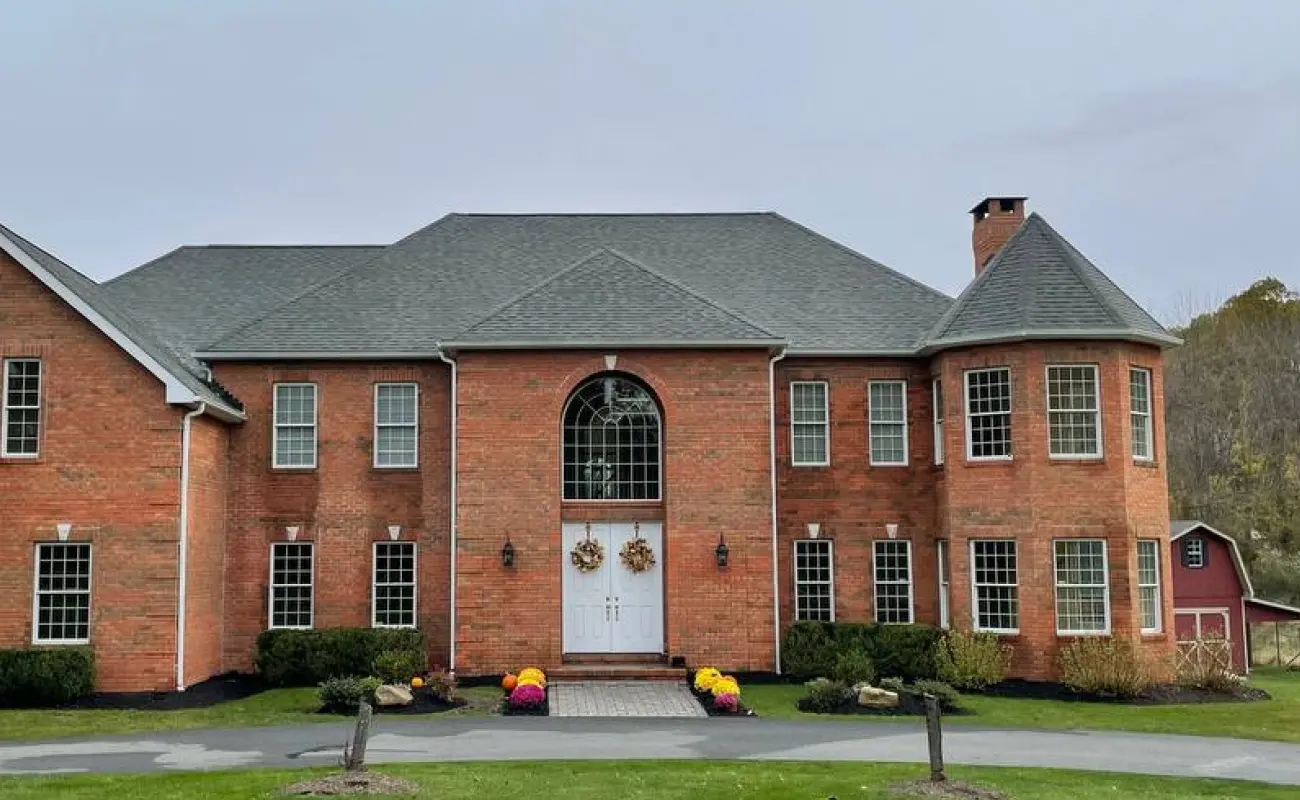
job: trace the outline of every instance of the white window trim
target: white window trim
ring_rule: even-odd
[[[799,617],[799,601],[798,588],[800,584],[798,577],[798,567],[799,545],[812,542],[827,544],[827,557],[830,568],[829,597],[830,622],[834,622],[836,618],[836,606],[834,541],[829,539],[797,539],[793,542],[792,559],[792,578],[794,583],[793,612],[794,621],[805,621]]]
[[[968,546],[971,599],[972,627],[974,631],[992,633],[1002,635],[1018,635],[1020,631],[1019,627],[1013,628],[1000,628],[984,627],[979,624],[978,587],[976,580],[975,546],[977,542],[1008,542],[1013,545],[1016,561],[1016,584],[984,584],[991,586],[1001,586],[1014,585],[1017,590],[1016,611],[1017,621],[1020,617],[1019,612],[1019,553],[1018,542],[1013,539],[971,539]]]
[[[1191,569],[1202,569],[1205,565],[1205,538],[1197,536],[1193,536],[1185,539],[1182,546],[1185,554],[1186,568]],[[1191,545],[1196,543],[1196,563],[1192,563]]]
[[[1078,461],[1083,460],[1096,460],[1104,457],[1101,386],[1098,366],[1094,364],[1070,363],[1047,364],[1044,369],[1044,391],[1048,456],[1050,460]],[[1051,431],[1051,396],[1050,373],[1053,368],[1064,369],[1086,368],[1091,370],[1093,375],[1095,408],[1094,427],[1097,449],[1095,453],[1077,454],[1057,454],[1052,452]]]
[[[85,593],[89,598],[87,628],[89,632],[93,619],[93,569],[94,549],[93,544],[85,542],[38,542],[34,551],[32,609],[32,645],[68,646],[85,645],[90,644],[90,638],[64,639],[42,639],[39,635],[39,602],[41,594],[39,587],[40,565],[40,551],[45,545],[73,544],[85,544],[88,548],[87,568],[88,572],[88,587]],[[57,594],[54,592],[47,592],[44,594]]]
[[[1112,630],[1111,607],[1111,594],[1107,543],[1104,539],[1086,538],[1055,538],[1052,544],[1053,558],[1054,613],[1057,637],[1084,637],[1109,636]],[[1104,621],[1104,629],[1080,631],[1062,629],[1060,623],[1060,591],[1062,587],[1058,579],[1058,567],[1059,553],[1056,545],[1063,542],[1099,542],[1102,547]],[[1096,588],[1096,584],[1067,584],[1064,588]]]
[[[946,422],[942,405],[942,378],[932,378],[932,419],[934,455],[934,465],[943,465],[945,460],[944,439],[944,429]]]
[[[373,457],[372,463],[375,469],[390,469],[403,470],[418,469],[420,460],[420,396],[419,383],[406,381],[404,382],[380,382],[375,384],[373,402]],[[389,423],[381,425],[379,421],[379,399],[381,387],[403,387],[408,386],[414,388],[414,419],[412,424],[397,424]],[[391,464],[380,464],[379,432],[381,428],[408,428],[414,426],[415,436],[414,463],[401,465]]]
[[[822,467],[829,466],[831,457],[830,400],[829,381],[791,381],[790,386],[790,431],[791,465],[795,467]],[[824,402],[823,407],[825,420],[822,424],[825,443],[825,459],[819,462],[815,461],[797,461],[795,454],[795,433],[796,425],[813,425],[817,423],[797,423],[795,419],[795,387],[802,385],[821,385],[824,389]]]
[[[315,558],[317,554],[317,549],[314,541],[277,541],[271,543],[269,549],[268,578],[268,601],[267,614],[268,630],[314,630],[314,619],[317,605],[315,601],[315,583],[316,573]],[[311,553],[311,581],[309,585],[311,592],[311,599],[310,620],[308,625],[274,625],[274,601],[276,585],[274,581],[275,563],[275,547],[283,545],[309,545]],[[292,586],[301,586],[301,584],[292,584]],[[283,586],[291,586],[289,583]]]
[[[951,628],[951,572],[949,539],[940,539],[936,541],[937,567],[938,571],[936,578],[940,595],[938,608],[940,629],[947,630]]]
[[[872,591],[874,618],[878,624],[915,624],[914,574],[912,540],[883,539],[873,541],[872,554],[872,577],[873,591]],[[880,606],[877,588],[880,584],[878,579],[877,562],[879,555],[878,547],[882,544],[899,544],[904,544],[907,557],[907,607],[908,619],[904,622],[885,622],[880,619]],[[899,585],[900,581],[886,582],[884,585]]]
[[[371,583],[371,627],[386,629],[414,629],[418,627],[419,608],[418,604],[419,596],[418,547],[416,542],[410,541],[376,540],[372,544]],[[413,577],[412,588],[412,623],[407,625],[380,624],[377,619],[377,592],[379,585],[377,581],[378,551],[380,545],[390,546],[395,545],[409,546],[411,553]],[[403,586],[407,584],[391,584],[384,584],[390,586]],[[313,597],[313,615],[315,606]]]
[[[1162,620],[1163,614],[1162,579],[1161,570],[1161,550],[1160,541],[1155,539],[1139,539],[1137,549],[1139,564],[1137,585],[1139,589],[1138,596],[1139,621],[1140,633],[1145,634],[1160,634],[1163,630]],[[1141,589],[1152,586],[1155,590],[1156,610],[1155,618],[1156,624],[1154,628],[1141,627]],[[1155,556],[1155,584],[1142,584],[1141,579],[1141,549],[1144,544],[1150,544]]]
[[[0,385],[0,457],[11,459],[35,459],[40,457],[44,424],[44,417],[42,404],[45,373],[43,361],[38,358],[11,358],[3,360],[3,381]],[[37,385],[37,451],[33,453],[11,452],[8,430],[8,424],[10,407],[8,403],[9,393],[8,389],[10,377],[9,373],[11,366],[19,363],[34,363],[38,364]],[[22,406],[16,408],[27,409],[31,406]]]
[[[982,367],[969,369],[963,372],[963,406],[965,426],[965,438],[966,460],[976,462],[997,462],[1012,461],[1014,456],[1014,439],[1008,442],[1013,451],[1008,455],[977,456],[973,455],[973,443],[971,420],[976,414],[972,413],[970,403],[970,376],[975,372],[1004,371],[1007,375],[1008,397],[1008,409],[1006,413],[1010,417],[1014,408],[1013,395],[1013,386],[1011,382],[1011,371],[1009,367]],[[1014,420],[1008,432],[1014,437]],[[983,413],[977,416],[988,416]]]
[[[1146,384],[1147,404],[1148,410],[1144,412],[1137,412],[1133,410],[1131,384],[1129,393],[1130,433],[1132,429],[1132,416],[1144,416],[1146,420],[1145,437],[1146,456],[1132,455],[1134,461],[1147,462],[1155,461],[1153,372],[1149,368],[1134,366],[1130,366],[1130,385],[1132,380],[1132,373],[1139,373],[1143,375]]]
[[[272,468],[278,470],[307,470],[316,469],[319,459],[319,408],[320,404],[319,389],[315,383],[305,382],[288,382],[286,383],[274,383],[272,387],[273,402],[272,415]],[[278,422],[279,388],[311,387],[313,399],[313,414],[311,427],[313,434],[312,460],[310,464],[282,465],[278,463],[279,448],[278,443],[278,431],[281,427],[290,428],[305,428],[309,426],[294,424],[282,424]]]
[[[867,393],[867,440],[870,466],[891,467],[907,467],[910,462],[910,433],[907,394],[908,385],[906,380],[901,379],[868,380]],[[871,401],[871,387],[874,383],[884,385],[893,384],[901,387],[902,413],[903,457],[901,461],[878,461],[872,446],[872,426],[877,424],[888,425],[898,425],[898,422],[877,422],[872,417],[874,405]]]

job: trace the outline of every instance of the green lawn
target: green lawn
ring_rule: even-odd
[[[964,696],[963,703],[973,715],[946,717],[945,725],[975,724],[1017,728],[1119,730],[1158,733],[1169,733],[1294,742],[1300,742],[1300,673],[1258,669],[1252,676],[1251,684],[1271,693],[1273,700],[1245,704],[1234,703],[1157,706],[1132,706],[1115,704],[1011,699],[972,695]],[[803,694],[803,687],[796,685],[755,685],[743,686],[743,701],[761,716],[770,718],[862,721],[864,717],[806,714],[795,709],[795,702]]]
[[[293,688],[269,690],[241,700],[219,704],[208,708],[174,711],[57,710],[0,710],[0,739],[40,739],[57,737],[208,728],[248,727],[340,722],[342,717],[316,713],[319,707],[316,688]],[[493,687],[461,689],[459,693],[469,701],[468,707],[445,713],[448,716],[481,715],[489,713],[502,696],[500,690]]]
[[[888,798],[890,784],[925,777],[923,767],[906,765],[763,762],[668,762],[614,762],[484,763],[383,766],[379,771],[417,781],[422,787],[421,797],[498,799],[503,800],[563,797],[567,800],[653,799],[658,800],[721,798],[815,799]],[[1243,800],[1279,800],[1296,797],[1296,788],[1246,782],[1151,777],[1041,769],[955,768],[949,776],[1005,792],[1008,798],[1043,800],[1105,797],[1191,800],[1199,798],[1239,798]],[[149,775],[0,778],[0,796],[13,800],[113,798],[117,800],[269,798],[282,786],[323,771],[250,771]]]

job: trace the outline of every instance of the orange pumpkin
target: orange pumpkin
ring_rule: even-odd
[[[410,684],[412,688],[421,688],[424,686],[424,682],[423,678],[419,676],[414,676],[411,681]]]
[[[501,684],[503,689],[508,692],[512,691],[516,688],[517,682],[517,676],[513,674],[506,674],[503,679]]]

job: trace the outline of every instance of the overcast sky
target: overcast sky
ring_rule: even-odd
[[[95,278],[108,278],[184,243],[388,243],[450,211],[604,211],[777,210],[952,295],[972,275],[967,209],[986,194],[1020,194],[1134,296],[1163,318],[1222,299],[1265,274],[1300,285],[1300,3],[1204,0],[881,2],[484,2],[74,2],[0,0],[0,140],[5,164],[0,183],[0,219]]]

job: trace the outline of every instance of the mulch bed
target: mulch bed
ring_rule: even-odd
[[[814,710],[805,706],[803,698],[796,702],[796,706],[801,712],[840,715],[887,716],[893,717],[902,716],[926,716],[926,710],[924,700],[921,696],[905,692],[899,695],[899,706],[890,708],[860,706],[854,698],[849,698],[834,710],[830,711]],[[960,708],[944,707],[941,713],[945,716],[956,716],[972,714],[968,710]]]
[[[714,698],[710,692],[700,692],[695,690],[692,685],[688,685],[689,689],[709,717],[725,717],[729,718],[742,717],[757,717],[756,712],[740,703],[736,712],[732,713],[717,709],[713,704]]]
[[[408,780],[373,772],[342,772],[322,778],[301,781],[284,788],[281,793],[285,795],[297,796],[383,795],[388,796],[418,795],[421,788],[418,784]]]
[[[1094,702],[1133,705],[1159,705],[1239,702],[1251,702],[1272,699],[1268,693],[1260,689],[1243,687],[1227,693],[1182,686],[1175,684],[1160,684],[1152,686],[1139,696],[1132,698],[1078,692],[1060,683],[1013,679],[976,691],[966,690],[972,694],[981,694],[989,696],[1022,699],[1042,699],[1072,702]]]
[[[454,697],[449,701],[445,701],[427,692],[413,693],[413,703],[403,706],[378,706],[374,708],[375,713],[382,714],[408,715],[419,714],[435,714],[457,709],[468,705],[468,701],[462,698]]]
[[[890,791],[892,795],[900,797],[947,798],[957,800],[999,800],[1004,796],[999,792],[958,781],[948,780],[940,782],[933,782],[929,780],[918,780],[891,786]]]
[[[256,676],[238,673],[228,673],[191,686],[184,692],[158,692],[96,693],[60,706],[60,708],[122,710],[171,711],[189,709],[205,708],[229,701],[243,699],[259,693],[269,688]]]

